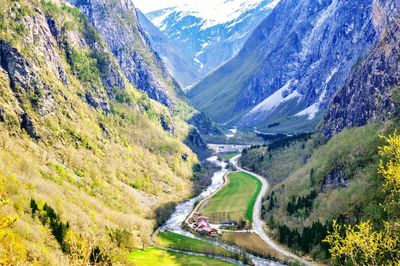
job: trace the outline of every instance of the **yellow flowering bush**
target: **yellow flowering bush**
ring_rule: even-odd
[[[17,221],[17,217],[9,215],[1,210],[1,208],[9,204],[10,201],[6,194],[2,183],[0,183],[0,265],[16,265],[21,263],[26,260],[26,251],[24,246],[19,238],[12,232],[10,228]]]
[[[386,141],[386,145],[379,149],[379,153],[381,160],[378,168],[378,172],[381,176],[384,182],[383,186],[385,195],[387,195],[387,199],[383,206],[387,212],[388,219],[384,221],[378,226],[374,226],[371,221],[366,221],[354,226],[349,225],[341,226],[334,222],[332,231],[324,241],[331,246],[330,251],[333,263],[343,265],[392,265],[396,266],[400,265],[400,214],[399,210],[400,202],[400,135],[394,134],[388,137],[381,137]]]

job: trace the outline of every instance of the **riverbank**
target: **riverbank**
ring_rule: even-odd
[[[190,215],[196,208],[196,204],[203,201],[203,202],[219,191],[226,183],[225,177],[228,172],[226,168],[227,164],[226,162],[218,160],[218,156],[213,156],[208,159],[209,161],[214,163],[221,167],[220,171],[216,172],[212,178],[212,184],[198,196],[180,204],[176,207],[174,212],[165,224],[160,228],[160,232],[172,232],[183,236],[202,241],[211,245],[225,249],[230,252],[244,255],[251,260],[253,265],[283,265],[282,263],[268,259],[256,256],[251,253],[244,251],[244,249],[234,245],[213,239],[205,238],[195,235],[182,229],[181,226]],[[234,165],[239,170],[247,173],[262,181],[262,188],[256,199],[253,212],[253,225],[254,231],[265,243],[269,245],[277,252],[294,261],[298,261],[305,265],[309,265],[311,264],[280,247],[271,240],[267,241],[268,237],[263,230],[263,223],[261,219],[260,214],[262,200],[268,189],[268,182],[261,177],[239,167],[237,163],[240,155],[231,158],[230,163]],[[220,147],[224,145],[217,145]],[[203,255],[207,255],[205,252]],[[238,152],[237,150],[233,152]]]

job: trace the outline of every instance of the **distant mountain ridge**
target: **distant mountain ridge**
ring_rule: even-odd
[[[146,14],[147,18],[165,34],[169,40],[178,45],[185,55],[186,58],[190,58],[192,69],[197,73],[197,77],[180,81],[186,86],[190,85],[198,81],[208,73],[218,67],[231,58],[241,49],[244,43],[251,33],[263,19],[267,16],[280,0],[253,0],[249,1],[239,0],[222,1],[218,0],[211,6],[200,1],[196,4],[192,5],[187,5],[183,4],[176,7],[163,9]]]
[[[336,91],[343,85],[350,74],[354,65],[366,55],[380,37],[380,29],[376,23],[382,3],[374,0],[339,1],[335,0],[311,1],[282,0],[278,5],[253,33],[237,56],[205,78],[190,91],[189,96],[196,106],[219,123],[235,125],[246,128],[254,128],[277,132],[297,132],[313,130],[322,117]]]
[[[137,10],[140,24],[150,41],[150,45],[154,51],[156,51],[160,56],[173,77],[177,80],[182,87],[183,87],[193,81],[199,79],[199,75],[196,70],[191,58],[186,55],[182,50],[180,46],[171,40],[166,37],[162,32],[147,19],[146,15],[139,10]]]

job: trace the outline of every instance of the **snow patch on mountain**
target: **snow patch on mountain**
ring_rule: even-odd
[[[301,97],[302,96],[299,92],[295,91],[294,91],[290,93],[290,86],[297,83],[297,81],[294,81],[290,80],[280,89],[259,104],[248,113],[248,115],[258,114],[259,113],[264,113],[273,110],[283,103],[287,102],[290,100]]]
[[[204,30],[214,26],[231,22],[235,24],[235,21],[244,13],[255,8],[264,2],[262,0],[216,0],[211,6],[208,2],[198,1],[189,4],[185,3],[172,8],[165,9],[161,15],[151,20],[154,25],[161,29],[165,26],[163,23],[166,18],[173,13],[179,14],[179,16],[176,20],[177,22],[188,16],[192,16],[202,20],[202,24],[201,29]],[[262,9],[264,10],[273,9],[282,0],[274,0]]]
[[[298,117],[304,116],[308,116],[308,119],[311,120],[315,118],[316,114],[320,111],[320,107],[321,105],[325,100],[325,99],[327,92],[327,87],[329,83],[337,72],[338,72],[339,68],[338,66],[337,66],[332,69],[331,73],[327,76],[324,89],[321,94],[317,102],[313,104],[304,110],[296,114],[295,116]]]
[[[320,110],[319,108],[320,104],[321,103],[314,103],[314,104],[310,106],[304,110],[300,112],[295,115],[297,117],[308,116],[308,118],[306,119],[310,120],[314,119],[316,115]]]
[[[190,58],[191,65],[196,72],[196,77],[184,86],[198,82],[202,78],[229,60],[238,53],[241,48],[255,28],[269,15],[280,0],[215,0],[211,3],[206,1],[188,0],[173,7],[151,12],[146,15],[149,20],[159,29],[163,32],[168,39],[180,47],[186,58]]]
[[[275,0],[273,1],[264,8],[265,10],[269,9],[273,9],[274,8],[278,5],[281,0]]]

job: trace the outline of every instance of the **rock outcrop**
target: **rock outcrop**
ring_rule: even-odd
[[[139,89],[147,93],[149,97],[171,108],[175,103],[174,97],[180,93],[180,89],[170,75],[159,56],[152,49],[147,36],[138,21],[138,13],[132,2],[128,0],[115,0],[111,1],[95,0],[68,0],[82,11],[104,39],[110,48],[127,78],[131,82]]]
[[[362,126],[374,120],[383,121],[397,117],[400,113],[400,25],[400,17],[394,19],[390,19],[396,11],[394,4],[387,6],[392,7],[387,14],[390,14],[389,19],[382,18],[382,14],[380,19],[384,21],[388,21],[389,25],[383,32],[383,37],[370,54],[363,59],[355,68],[354,72],[347,81],[345,86],[340,90],[334,98],[327,112],[322,126],[322,130],[326,136],[330,137],[340,132],[346,128]]]

